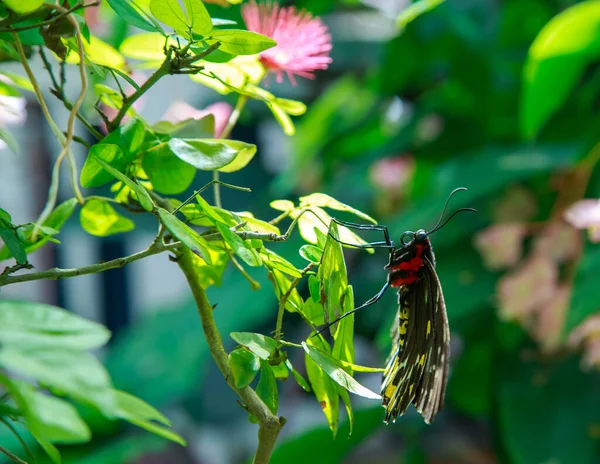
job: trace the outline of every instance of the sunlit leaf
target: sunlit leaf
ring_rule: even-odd
[[[214,30],[211,35],[212,39],[221,43],[220,50],[235,55],[253,55],[259,53],[276,45],[276,41],[266,36],[250,31],[234,29]]]
[[[381,400],[381,396],[373,392],[360,384],[343,369],[340,363],[330,355],[316,347],[308,344],[302,341],[302,346],[313,361],[330,377],[338,384],[351,392],[363,397]]]
[[[310,386],[307,381],[293,366],[289,359],[288,358],[285,363],[287,367],[290,371],[298,384],[301,388],[307,392],[310,392],[311,390]]]
[[[523,95],[521,107],[521,127],[525,137],[534,137],[551,116],[562,104],[580,78],[586,67],[597,59],[600,53],[600,35],[598,31],[600,24],[600,3],[593,1],[585,1],[568,8],[548,22],[540,32],[531,46],[523,72]]]
[[[249,385],[254,379],[260,368],[260,358],[250,351],[244,348],[237,349],[234,349],[228,356],[231,369],[234,378],[235,384],[237,388],[243,388]]]
[[[188,19],[188,24],[192,31],[198,34],[205,35],[210,34],[213,29],[213,24],[206,8],[201,0],[184,0],[184,4]]]
[[[234,232],[225,225],[221,223],[217,223],[216,225],[223,238],[237,255],[247,264],[250,266],[261,266],[262,261],[257,251],[253,249],[251,245],[247,241],[243,240]]]
[[[118,407],[118,416],[123,419],[146,430],[169,440],[185,446],[186,443],[184,439],[170,429],[171,423],[167,418],[154,408],[142,400],[122,391],[115,390]]]
[[[266,360],[260,360],[260,375],[256,390],[257,394],[273,414],[276,414],[278,409],[278,392],[276,378],[272,367]]]
[[[96,161],[101,165],[103,169],[107,171],[114,177],[119,180],[123,182],[135,193],[140,204],[146,211],[151,211],[155,208],[152,200],[149,194],[145,188],[120,172],[111,166],[100,158],[99,157]]]
[[[299,279],[302,275],[300,271],[288,261],[274,252],[265,248],[263,248],[260,253],[263,259],[263,263],[270,269],[276,269],[288,275]]]
[[[152,32],[157,31],[156,27],[142,16],[135,7],[135,2],[131,2],[130,0],[107,0],[108,4],[114,9],[118,16],[130,24],[141,29]]]
[[[398,27],[402,29],[411,22],[423,14],[431,10],[445,1],[446,0],[419,0],[414,3],[404,8],[400,14],[396,19],[396,23]]]
[[[157,33],[143,33],[126,37],[121,44],[119,48],[120,52],[126,57],[144,61],[161,62],[165,59],[164,48],[172,45],[176,47],[177,43],[173,38],[167,38]]]
[[[44,0],[4,0],[4,2],[8,8],[19,14],[27,14],[37,10],[44,2]]]
[[[339,392],[336,384],[314,360],[306,352],[305,360],[307,375],[313,391],[317,400],[320,404],[329,426],[333,433],[334,438],[336,436],[339,425]],[[309,343],[314,344],[318,344],[325,349],[329,347],[319,339],[311,337]]]
[[[166,228],[188,248],[198,254],[209,264],[211,264],[211,257],[208,249],[210,248],[208,242],[195,231],[163,208],[158,208],[159,217]]]
[[[110,332],[101,325],[78,316],[71,312],[57,307],[38,303],[5,300],[0,302],[0,343],[5,346],[10,346],[14,345],[28,349],[41,348],[61,348],[77,350],[97,348],[105,344],[110,336]]]
[[[377,224],[377,221],[368,215],[337,200],[323,193],[315,193],[300,198],[300,207],[313,207],[313,206],[333,209],[339,211],[348,212],[374,224]]]
[[[233,332],[229,334],[236,342],[245,347],[262,359],[266,360],[274,353],[278,343],[273,339],[267,336],[261,334],[246,332]]]
[[[135,228],[135,223],[130,219],[119,215],[115,209],[106,201],[95,199],[87,201],[80,211],[80,222],[83,229],[90,234],[98,236],[107,236],[130,231]]]
[[[162,143],[150,149],[143,155],[142,166],[144,170],[151,182],[153,187],[157,192],[167,194],[176,194],[185,191],[192,183],[196,175],[196,168],[176,156],[166,143]]]

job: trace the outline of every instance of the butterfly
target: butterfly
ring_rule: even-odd
[[[458,188],[451,193],[436,225],[428,232],[424,229],[404,232],[400,238],[401,246],[394,245],[385,226],[363,225],[334,220],[344,226],[361,230],[378,230],[383,232],[385,240],[357,246],[361,248],[387,248],[389,252],[389,262],[384,268],[388,273],[387,281],[379,293],[360,306],[342,315],[335,321],[327,325],[322,331],[344,317],[377,302],[390,287],[397,289],[399,309],[392,330],[392,350],[387,360],[381,387],[382,406],[386,409],[384,423],[393,422],[407,410],[411,402],[429,425],[443,406],[448,377],[450,348],[450,333],[442,287],[436,272],[436,262],[429,236],[444,226],[453,217],[461,211],[477,211],[472,208],[461,208],[454,212],[444,223],[440,225],[451,197],[457,192],[466,189]]]

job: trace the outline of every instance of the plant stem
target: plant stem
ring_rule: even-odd
[[[31,460],[33,464],[38,463],[35,457],[27,445],[21,437],[17,431],[10,422],[3,417],[0,417],[0,421],[10,430],[20,443],[24,450],[27,454]]]
[[[0,447],[0,453],[4,454],[14,462],[21,464],[27,464],[27,462],[21,459],[5,448],[1,446]]]
[[[234,379],[228,360],[228,356],[223,346],[221,337],[214,320],[212,307],[209,302],[196,272],[191,251],[186,248],[182,248],[178,259],[178,263],[187,280],[195,300],[206,339],[212,356],[230,388],[236,393],[245,404],[248,411],[259,420],[258,445],[253,464],[268,464],[280,431],[286,421],[284,417],[278,417],[274,415],[251,387],[239,389],[235,386]]]
[[[43,279],[54,280],[101,272],[111,269],[123,267],[125,265],[152,255],[158,254],[162,252],[175,250],[182,246],[180,242],[165,244],[159,241],[156,241],[146,249],[128,256],[117,258],[113,260],[73,269],[65,269],[55,268],[44,271],[19,275],[0,275],[0,287],[16,283]]]
[[[219,134],[219,138],[225,138],[229,137],[235,125],[239,119],[241,113],[249,97],[240,94],[237,101],[236,105],[229,118],[226,125],[221,134]],[[218,170],[213,171],[214,193],[214,200],[217,207],[221,208],[221,200],[219,180],[220,174]]]
[[[311,262],[301,271],[301,276],[296,278],[291,282],[290,286],[286,292],[281,297],[279,301],[279,305],[276,326],[274,339],[279,342],[281,340],[283,319],[285,312],[285,306],[290,296],[293,291],[297,286],[301,280],[306,274],[315,264]]]

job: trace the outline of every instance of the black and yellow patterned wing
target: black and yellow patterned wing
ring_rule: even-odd
[[[386,409],[385,423],[394,420],[405,412],[412,402],[429,424],[443,405],[448,371],[449,347],[449,331],[445,304],[440,283],[432,263],[425,257],[418,282],[400,288],[398,318],[393,330],[393,346],[384,374],[381,390],[383,405]]]

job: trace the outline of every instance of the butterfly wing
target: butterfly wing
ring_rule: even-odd
[[[393,329],[393,348],[387,363],[381,389],[386,415],[384,420],[387,424],[390,419],[394,420],[405,412],[410,403],[414,403],[417,409],[423,416],[426,422],[430,423],[443,405],[447,376],[449,348],[449,332],[445,305],[440,284],[433,265],[425,256],[420,279],[414,284],[401,287],[399,291],[399,304],[398,319]]]

